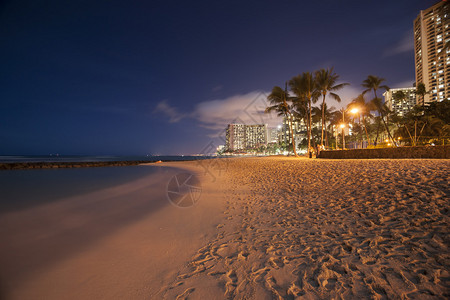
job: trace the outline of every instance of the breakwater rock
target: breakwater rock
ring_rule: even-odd
[[[28,162],[6,163],[0,163],[0,170],[6,170],[29,169],[36,169],[71,168],[96,167],[128,166],[137,165],[144,163],[153,163],[149,161],[106,161],[104,162]]]

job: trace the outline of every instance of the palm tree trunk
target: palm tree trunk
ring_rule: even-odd
[[[384,119],[384,115],[382,111],[381,110],[380,108],[380,112],[381,118],[382,120],[389,137],[394,145],[397,147],[397,145],[391,134],[389,129]],[[374,92],[375,98],[377,98],[376,91],[375,87],[374,89],[373,88]]]
[[[377,144],[377,143],[379,135],[380,121],[378,116],[377,122],[377,126],[376,137],[374,143],[375,147]]]
[[[289,119],[290,133],[292,141],[293,148],[294,154],[297,157],[298,156],[296,151],[296,147],[294,138],[292,122],[292,116],[289,112]]]
[[[322,116],[321,133],[321,145],[324,145],[324,132],[325,116],[325,94],[323,94],[322,112]]]
[[[311,136],[312,116],[311,99],[310,97],[308,102],[309,106],[309,110],[308,123],[309,123],[308,130],[308,149],[309,157],[311,157]]]
[[[381,117],[385,128],[388,134],[388,135],[392,142],[395,147],[397,147],[397,145],[391,134],[386,122],[384,118],[383,113]]]
[[[363,116],[363,123],[364,127],[367,140],[369,146],[370,144],[370,142],[367,129],[366,122],[364,121],[366,121],[364,117],[364,114]]]

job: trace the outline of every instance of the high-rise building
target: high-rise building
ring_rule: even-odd
[[[268,139],[267,140],[268,143],[278,143],[280,138],[281,127],[280,125],[280,129],[276,127],[268,127],[267,130]]]
[[[302,119],[301,121],[293,120],[292,123],[292,128],[294,139],[297,145],[305,138],[307,138],[307,128],[305,123]],[[284,117],[283,120],[281,131],[281,141],[287,144],[292,144],[292,139],[290,133],[290,127],[291,123],[287,117]]]
[[[450,47],[446,46],[450,40],[449,4],[447,0],[443,0],[429,8],[420,12],[414,23],[414,39],[416,84],[423,83],[426,89],[429,93],[423,97],[418,96],[417,103],[421,105],[431,102],[442,101],[445,99],[450,99]]]
[[[250,149],[255,149],[267,144],[267,124],[255,125],[233,124],[229,124],[226,131],[226,149],[229,151],[243,150]]]
[[[263,124],[265,125],[246,125],[245,128],[246,132],[245,135],[245,139],[246,149],[252,149],[259,148],[259,147],[267,145],[267,125]]]
[[[226,131],[226,149],[232,151],[245,149],[245,125],[241,124],[229,124]]]
[[[394,112],[400,116],[403,116],[409,111],[416,105],[416,93],[415,95],[416,87],[411,87],[409,88],[401,88],[391,89],[383,93],[385,103],[390,110]],[[394,95],[399,92],[404,92],[405,98],[401,100],[397,100]]]

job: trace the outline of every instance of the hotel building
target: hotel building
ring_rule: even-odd
[[[280,132],[281,128],[279,129],[276,127],[268,127],[267,130],[268,138],[267,142],[270,143],[278,143],[280,138]]]
[[[292,127],[294,139],[297,147],[304,138],[307,138],[307,129],[306,125],[303,120],[299,121],[294,120],[293,122],[292,120]],[[284,116],[283,120],[280,138],[281,136],[281,141],[288,145],[292,143],[292,139],[290,133],[290,123],[288,118]]]
[[[242,150],[259,148],[261,146],[266,146],[268,138],[267,129],[267,124],[257,125],[231,124],[229,124],[226,130],[226,150],[231,151]]]
[[[450,99],[450,47],[446,46],[450,40],[449,15],[449,2],[445,0],[437,3],[428,9],[421,11],[414,23],[414,40],[416,85],[422,82],[429,93],[423,97],[418,95],[417,104],[421,105],[446,99]]]
[[[403,116],[409,111],[416,105],[416,93],[415,95],[416,87],[411,87],[409,88],[403,88],[391,89],[383,94],[385,103],[390,110],[394,112],[399,116]],[[398,92],[403,92],[405,95],[405,99],[401,100],[396,100],[394,95]]]

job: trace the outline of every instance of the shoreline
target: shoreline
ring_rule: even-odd
[[[215,230],[222,217],[222,199],[215,194],[217,190],[208,186],[201,168],[193,161],[156,164],[148,164],[148,168],[155,168],[157,173],[111,187],[84,194],[70,196],[56,201],[18,211],[6,212],[0,216],[0,244],[4,245],[0,250],[0,298],[4,299],[62,299],[102,299],[121,298],[145,299],[158,293],[163,283],[193,256],[198,249],[214,236]],[[179,208],[169,203],[166,193],[167,183],[171,177],[181,172],[189,172],[196,173],[204,184],[204,191],[198,204],[191,208]],[[49,189],[53,188],[49,182]]]

